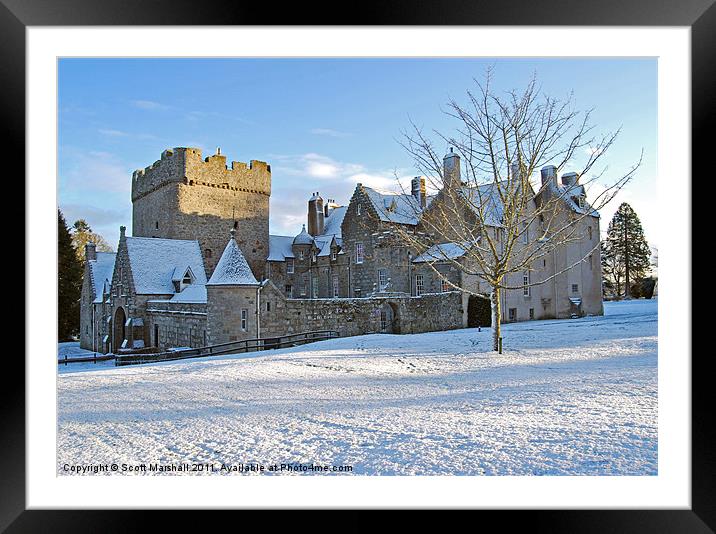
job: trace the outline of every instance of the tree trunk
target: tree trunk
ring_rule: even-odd
[[[496,353],[499,349],[499,340],[501,336],[501,311],[500,294],[501,292],[499,287],[493,287],[491,295],[492,328],[493,332],[493,349]]]

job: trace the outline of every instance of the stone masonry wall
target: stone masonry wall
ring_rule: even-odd
[[[463,324],[463,300],[460,292],[425,295],[418,297],[384,297],[362,298],[308,299],[286,299],[278,289],[270,284],[261,289],[261,337],[279,336],[294,333],[322,330],[337,330],[341,336],[350,336],[376,332],[409,333],[416,333],[461,328]],[[387,312],[389,323],[384,329],[381,324],[381,311]]]
[[[207,305],[200,303],[171,303],[167,301],[151,300],[147,302],[145,327],[149,340],[149,345],[165,349],[171,347],[199,347],[206,346],[208,341],[207,324]]]

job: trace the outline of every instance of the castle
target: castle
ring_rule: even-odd
[[[358,183],[347,206],[313,193],[307,203],[307,222],[296,236],[269,235],[271,166],[255,159],[248,164],[234,161],[230,166],[221,151],[204,159],[198,148],[176,148],[164,151],[158,161],[132,175],[133,235],[128,237],[122,226],[116,254],[99,252],[88,243],[81,304],[81,347],[100,352],[173,347],[195,347],[316,330],[337,330],[342,336],[375,332],[414,333],[490,324],[473,312],[481,299],[455,288],[486,294],[490,290],[480,278],[455,268],[454,261],[463,261],[465,249],[444,232],[445,241],[419,250],[400,239],[400,230],[419,230],[423,218],[447,201],[443,191],[428,196],[423,176],[413,179],[410,193],[385,193]],[[586,204],[584,190],[574,173],[563,174],[559,185],[555,167],[542,168],[543,193],[563,195],[566,212],[580,212],[580,237],[536,263],[533,270],[548,283],[503,292],[501,307],[505,322],[602,314],[600,249],[586,257],[599,241],[599,215]],[[445,177],[460,177],[460,157],[451,151],[444,158]],[[518,287],[522,282],[522,273],[511,282]]]

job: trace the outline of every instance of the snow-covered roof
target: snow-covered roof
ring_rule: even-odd
[[[557,184],[555,180],[549,180],[546,185],[544,191],[549,191],[550,198],[562,198],[569,209],[577,213],[590,215],[596,217],[600,217],[599,212],[592,207],[586,200],[586,190],[583,184],[573,183],[579,176],[575,173],[564,173],[561,178],[569,177],[569,183],[565,184]],[[579,207],[578,198],[583,196],[583,207]]]
[[[195,277],[194,283],[201,284],[206,284],[206,274],[198,241],[157,238],[127,237],[126,242],[135,288],[137,294],[174,294],[175,290],[172,280],[176,270],[190,268]]]
[[[207,285],[258,285],[258,282],[254,276],[244,256],[234,238],[232,230],[232,235]]]
[[[88,260],[89,271],[91,278],[92,286],[94,293],[94,303],[101,302],[103,290],[105,286],[105,282],[111,282],[115,265],[116,253],[104,252],[96,252],[97,260]]]
[[[506,191],[507,185],[507,181],[501,181],[499,185],[495,183],[488,183],[476,186],[463,186],[462,192],[472,209],[477,213],[481,211],[484,217],[484,223],[489,226],[502,226],[504,207],[499,194],[499,187]]]
[[[326,256],[330,255],[331,250],[331,246],[336,236],[330,235],[322,235],[320,236],[316,236],[315,239],[316,246],[320,249],[318,255],[319,256]]]
[[[174,295],[168,302],[189,303],[207,303],[207,297],[206,286],[202,284],[191,284],[186,286],[181,292]]]
[[[290,236],[269,235],[269,254],[267,260],[270,261],[283,261],[287,258],[294,258],[292,247],[294,237]]]
[[[411,194],[405,194],[392,192],[382,191],[363,186],[363,189],[377,212],[381,220],[385,222],[391,222],[400,224],[417,225],[418,221],[418,215],[422,212],[417,198]],[[428,206],[434,197],[434,196],[428,195],[426,199]]]
[[[329,216],[324,218],[324,230],[322,235],[334,235],[338,237],[342,237],[342,232],[341,227],[347,210],[347,206],[340,206],[329,211]]]
[[[304,245],[313,244],[313,238],[306,230],[305,225],[303,225],[302,230],[293,240],[293,244],[298,245]]]
[[[418,263],[440,261],[446,261],[452,259],[456,259],[463,256],[466,252],[466,248],[462,245],[452,242],[447,243],[437,244],[432,246],[413,260],[413,263]]]

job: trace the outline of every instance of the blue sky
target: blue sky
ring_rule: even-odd
[[[300,232],[310,194],[318,190],[322,196],[346,203],[357,183],[395,190],[394,172],[401,176],[417,175],[408,154],[396,142],[411,120],[426,128],[453,133],[456,123],[443,113],[450,97],[460,102],[489,65],[495,65],[495,86],[499,89],[520,89],[535,72],[545,94],[565,98],[572,92],[577,109],[592,109],[597,133],[623,129],[616,143],[603,158],[609,169],[604,180],[620,176],[636,162],[643,147],[645,157],[636,177],[602,213],[603,232],[619,202],[628,201],[641,217],[649,244],[657,246],[656,224],[657,64],[655,59],[470,59],[461,58],[247,59],[60,59],[58,99],[58,201],[70,224],[83,217],[115,247],[122,223],[131,230],[130,180],[132,171],[152,164],[166,147],[197,146],[210,156],[219,145],[229,161],[265,160],[272,165],[271,232],[290,235]]]

